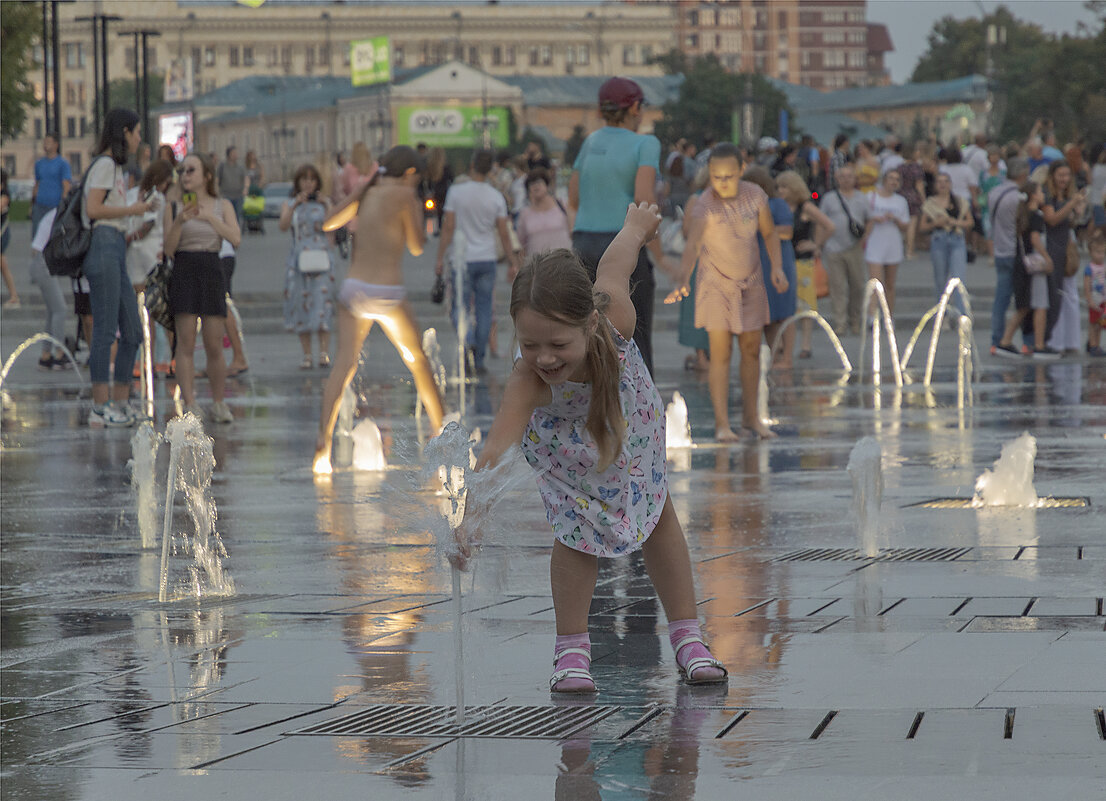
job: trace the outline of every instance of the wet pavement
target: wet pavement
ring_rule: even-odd
[[[706,633],[731,674],[723,688],[686,688],[678,680],[661,610],[638,557],[604,563],[592,611],[593,670],[601,694],[583,702],[549,698],[553,629],[544,510],[527,480],[510,489],[496,530],[462,584],[466,724],[455,726],[454,618],[448,568],[430,532],[439,500],[418,477],[427,424],[414,418],[415,389],[381,332],[373,331],[358,378],[360,412],[380,424],[390,467],[385,473],[341,471],[317,484],[309,470],[324,371],[300,371],[297,340],[281,330],[279,294],[286,239],[271,233],[246,240],[235,278],[252,369],[230,385],[231,426],[208,425],[217,464],[212,489],[236,595],[157,601],[161,548],[141,548],[128,468],[130,431],[89,431],[74,374],[37,372],[34,348],[8,376],[2,435],[2,794],[11,799],[251,798],[604,799],[733,797],[735,786],[764,799],[1100,799],[1106,791],[1106,525],[1106,364],[1076,357],[1053,364],[1011,364],[980,354],[972,405],[957,408],[955,334],[942,335],[933,387],[921,387],[922,353],[911,362],[906,387],[842,377],[825,336],[815,332],[815,359],[771,378],[770,413],[780,421],[778,440],[714,447],[705,377],[683,370],[672,307],[657,310],[657,382],[667,401],[676,389],[687,399],[697,448],[669,455],[671,495],[690,542]],[[935,509],[914,505],[935,498],[970,498],[976,477],[1024,430],[1037,437],[1036,490],[1042,496],[1086,498],[1090,506],[1049,509]],[[847,464],[852,446],[869,434],[882,445],[884,490],[879,558],[859,558]],[[933,300],[928,261],[919,259],[900,268],[899,347]],[[445,352],[455,347],[441,309],[429,303],[433,255],[407,261],[419,321],[439,327]],[[487,430],[508,364],[500,358],[484,381],[467,387],[465,424]],[[987,345],[990,269],[978,262],[969,271],[978,342]],[[40,327],[41,307],[3,314],[3,356]],[[14,224],[13,267],[22,278],[20,224]],[[171,407],[158,381],[158,430]],[[183,499],[177,500],[174,530],[189,526]],[[172,558],[174,583],[187,573],[185,559]],[[162,447],[159,470],[163,498],[168,449]],[[460,389],[451,381],[446,404],[457,408]],[[501,315],[502,352],[507,350],[509,319]],[[855,365],[859,337],[844,338]]]

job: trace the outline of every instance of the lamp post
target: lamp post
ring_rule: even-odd
[[[134,77],[136,110],[141,121],[143,137],[146,142],[152,144],[153,140],[149,124],[148,42],[148,38],[161,37],[161,32],[152,30],[134,30],[126,32],[119,32],[118,36],[133,36],[135,57],[134,66]],[[141,69],[138,63],[141,58]]]
[[[324,21],[325,31],[325,42],[327,65],[327,72],[328,76],[333,76],[333,64],[331,48],[332,47],[331,38],[331,15],[325,11],[320,14],[320,18]]]
[[[462,41],[463,17],[460,11],[452,11],[451,18],[456,24],[456,28],[454,54],[454,58],[459,61],[463,61],[463,48]]]
[[[87,17],[76,17],[75,22],[91,21],[94,62],[94,88],[98,80],[99,85],[96,95],[95,121],[97,130],[102,127],[102,122],[110,108],[109,70],[107,41],[108,23],[124,19],[117,15],[97,14]],[[55,81],[57,76],[55,71]]]

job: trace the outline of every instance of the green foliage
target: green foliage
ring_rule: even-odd
[[[111,108],[125,108],[137,111],[138,107],[136,86],[134,80],[130,79],[116,79],[111,81],[109,95]],[[160,100],[164,94],[164,75],[151,73],[148,76],[148,95],[151,109],[157,106],[161,105]],[[156,125],[156,119],[151,121],[151,125]]]
[[[27,76],[36,66],[31,57],[32,48],[41,25],[41,7],[37,4],[9,2],[1,2],[0,7],[0,141],[19,136],[24,126],[27,115],[27,108],[39,105],[34,96],[33,86]]]
[[[1080,137],[1099,138],[1106,134],[1106,124],[1103,98],[1106,93],[1106,71],[1100,66],[1106,62],[1106,2],[1090,0],[1084,5],[1099,18],[1098,32],[1076,37],[1045,34],[1039,26],[1019,20],[1004,6],[982,19],[975,18],[959,20],[946,16],[934,24],[928,38],[929,49],[920,59],[912,76],[912,81],[938,81],[974,74],[988,75],[987,26],[993,23],[1006,29],[1006,42],[990,47],[993,88],[1000,115],[998,133],[1000,139],[1023,139],[1038,118],[1053,119],[1059,138],[1069,140]]]
[[[654,133],[664,142],[671,143],[682,137],[701,144],[708,136],[718,141],[731,140],[733,112],[740,109],[745,99],[747,79],[751,80],[753,101],[763,112],[764,121],[760,135],[778,136],[779,111],[788,107],[785,95],[760,74],[747,75],[727,72],[714,55],[689,59],[677,50],[655,59],[670,74],[682,74],[685,78],[677,101],[669,101],[662,106],[663,118],[655,124]],[[795,116],[792,112],[792,128],[797,130]]]

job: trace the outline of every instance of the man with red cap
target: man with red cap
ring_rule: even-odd
[[[655,186],[660,160],[660,142],[655,136],[636,134],[642,120],[645,101],[641,87],[629,78],[615,77],[604,82],[599,91],[599,109],[606,125],[587,137],[574,164],[569,184],[569,205],[575,213],[573,246],[594,280],[599,260],[621,228],[629,203],[656,203]],[[655,288],[653,268],[643,250],[630,281],[632,289],[631,298],[638,314],[634,337],[651,374],[653,367],[651,339]],[[671,275],[675,273],[665,258],[658,239],[654,239],[649,247],[658,265]]]

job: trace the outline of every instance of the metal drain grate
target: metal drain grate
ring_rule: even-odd
[[[984,508],[987,507],[973,507],[972,499],[966,498],[947,497],[949,498],[937,498],[907,505],[903,508],[957,509]],[[1088,497],[1041,497],[1038,502],[1037,506],[1031,508],[1085,508],[1091,505]],[[988,507],[990,508],[1001,509],[1005,507]]]
[[[972,549],[968,547],[935,547],[931,548],[904,548],[882,549],[876,557],[866,557],[855,549],[835,548],[811,548],[787,553],[773,560],[778,562],[814,561],[953,561],[969,553]]]
[[[455,707],[423,705],[400,705],[384,704],[366,707],[354,713],[290,732],[291,735],[440,737],[506,738],[519,739],[563,739],[622,710],[620,706],[558,707],[519,706],[466,706],[465,723],[458,728],[455,718]]]

